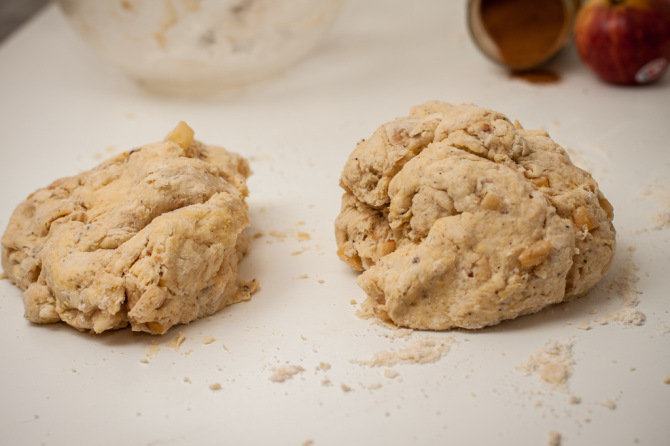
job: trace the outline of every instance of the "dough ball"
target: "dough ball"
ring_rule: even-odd
[[[60,179],[30,195],[15,211],[2,238],[2,266],[9,279],[22,289],[26,318],[35,323],[52,323],[63,321],[80,330],[98,333],[131,325],[133,330],[161,334],[173,326],[211,315],[228,305],[248,299],[257,286],[255,281],[247,282],[238,278],[237,267],[249,245],[244,229],[249,225],[245,182],[251,171],[245,159],[220,147],[206,145],[194,139],[192,129],[181,122],[164,140],[119,155],[91,170],[72,177]]]
[[[455,105],[433,101],[412,108],[409,115],[380,126],[370,138],[359,143],[347,161],[339,181],[344,191],[341,212],[334,223],[339,257],[362,275],[357,280],[368,296],[365,306],[372,314],[403,327],[438,330],[460,327],[473,329],[493,325],[585,294],[602,278],[612,263],[616,245],[612,208],[589,173],[573,165],[565,151],[543,131],[527,131],[498,112],[471,105]]]

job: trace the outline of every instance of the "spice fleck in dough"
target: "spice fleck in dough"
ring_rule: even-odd
[[[365,307],[377,317],[405,327],[421,329],[478,328],[499,323],[583,295],[599,281],[612,264],[615,248],[615,231],[612,224],[613,210],[590,174],[573,165],[565,151],[542,130],[528,131],[499,113],[472,105],[454,105],[433,101],[412,108],[409,115],[380,126],[369,139],[360,142],[347,161],[339,181],[344,190],[341,212],[335,223],[338,256],[356,270],[363,271],[358,282],[368,295]]]
[[[238,277],[237,266],[249,246],[244,228],[249,225],[245,182],[250,172],[247,161],[238,155],[193,139],[193,130],[182,122],[164,140],[121,154],[82,174],[58,180],[32,194],[16,209],[2,238],[2,265],[9,279],[22,289],[26,316],[31,322],[44,324],[63,321],[78,329],[97,333],[130,325],[133,330],[161,334],[176,324],[182,324],[213,314],[226,306],[249,298],[257,282],[245,282]]]

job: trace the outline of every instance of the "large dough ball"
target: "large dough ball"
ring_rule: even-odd
[[[543,131],[527,131],[497,112],[472,105],[454,105],[433,101],[412,108],[409,115],[380,126],[369,139],[360,142],[345,164],[340,183],[344,190],[342,209],[335,223],[339,257],[362,273],[358,281],[369,297],[365,306],[381,319],[388,319],[400,326],[420,329],[479,328],[538,311],[544,307],[583,295],[601,279],[611,265],[615,249],[615,232],[612,222],[614,212],[589,173],[573,165],[565,151]]]

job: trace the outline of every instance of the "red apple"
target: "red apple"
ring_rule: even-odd
[[[578,12],[575,25],[575,41],[578,52],[582,60],[605,81],[620,84],[643,84],[655,81],[663,75],[670,62],[670,0],[590,0]]]

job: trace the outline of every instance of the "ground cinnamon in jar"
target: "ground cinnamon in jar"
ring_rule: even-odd
[[[579,2],[574,0],[471,0],[469,7],[469,19],[470,29],[474,39],[482,51],[499,62],[514,70],[524,70],[537,67],[557,53],[567,42],[571,36],[572,22]]]

